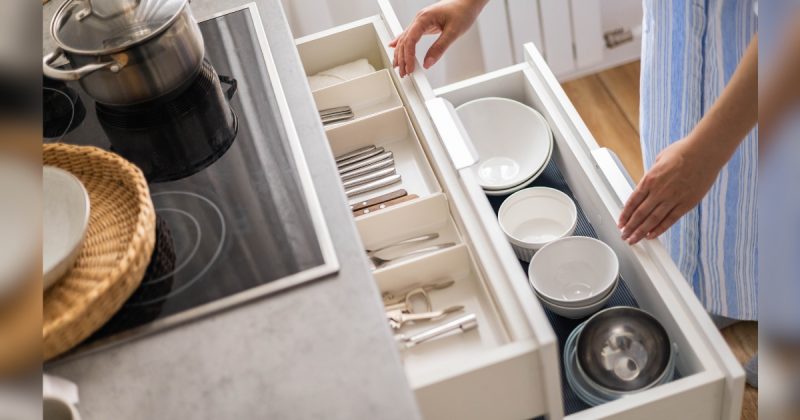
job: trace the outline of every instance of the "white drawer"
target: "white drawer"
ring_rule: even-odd
[[[478,316],[479,329],[414,348],[404,354],[408,379],[425,418],[563,418],[566,393],[562,394],[560,352],[557,335],[528,284],[526,275],[501,232],[494,211],[470,171],[463,169],[475,161],[470,143],[450,105],[438,97],[457,105],[485,95],[507,97],[530,105],[546,116],[556,139],[553,159],[598,237],[610,245],[620,258],[622,276],[639,306],[658,317],[679,347],[678,366],[679,380],[597,407],[580,409],[567,418],[662,419],[734,419],[739,417],[744,384],[744,373],[691,290],[658,241],[646,241],[631,248],[621,240],[615,221],[630,187],[622,169],[606,151],[599,148],[532,43],[525,46],[526,62],[433,91],[419,67],[411,76],[401,80],[391,66],[392,51],[386,45],[401,28],[387,0],[379,0],[383,16],[364,19],[296,40],[306,75],[365,57],[377,70],[388,69],[406,111],[414,135],[405,135],[402,144],[421,148],[421,153],[409,153],[399,162],[419,198],[355,220],[367,249],[433,230],[457,246],[407,260],[376,271],[375,277],[382,292],[422,281],[450,276],[458,285],[439,292],[433,303],[463,305]],[[328,131],[335,155],[356,146],[358,127],[380,126],[374,122],[397,109],[358,118]],[[338,145],[349,140],[355,143],[346,147]],[[354,133],[337,137],[335,131]]]

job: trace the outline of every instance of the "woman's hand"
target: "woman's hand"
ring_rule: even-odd
[[[726,159],[717,153],[706,152],[701,144],[694,144],[691,138],[685,138],[665,148],[657,157],[653,166],[644,176],[628,200],[621,214],[618,225],[622,230],[622,239],[633,245],[644,238],[651,239],[655,238],[664,232],[680,218],[699,203],[714,183]]]
[[[416,45],[424,34],[442,33],[429,49],[422,65],[427,69],[437,62],[452,43],[470,28],[488,0],[444,0],[420,10],[404,32],[391,42],[389,46],[394,48],[394,67],[398,67],[401,78],[415,70],[415,53]]]

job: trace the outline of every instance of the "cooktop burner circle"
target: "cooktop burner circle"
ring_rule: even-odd
[[[137,293],[124,305],[128,307],[138,307],[160,303],[189,289],[206,274],[219,257],[224,247],[227,230],[225,219],[218,205],[203,195],[188,191],[165,191],[151,194],[157,214],[167,222],[175,245],[175,262],[173,270],[150,279],[144,279]],[[158,287],[167,280],[171,280],[173,288]],[[156,292],[148,293],[148,288]]]

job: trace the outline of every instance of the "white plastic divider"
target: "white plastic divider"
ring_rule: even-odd
[[[318,110],[322,110],[349,105],[354,115],[353,120],[327,125],[325,130],[329,130],[339,125],[350,123],[369,116],[391,109],[402,106],[402,102],[387,68],[379,71],[312,92]]]
[[[398,205],[379,212],[367,215],[358,219],[356,225],[365,247],[369,250],[375,250],[409,239],[434,234],[438,235],[437,238],[410,246],[393,247],[379,253],[379,257],[388,259],[395,258],[414,250],[447,243],[460,244],[461,240],[450,215],[446,198],[443,194],[439,193],[434,195]]]

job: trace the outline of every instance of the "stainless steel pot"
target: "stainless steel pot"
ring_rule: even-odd
[[[60,80],[79,80],[85,91],[97,101],[109,105],[132,105],[154,99],[187,85],[200,70],[204,55],[204,45],[201,32],[189,6],[189,0],[67,0],[57,11],[51,23],[51,34],[58,46],[54,52],[44,57],[43,70],[45,76]],[[58,69],[53,64],[64,56],[72,69]]]

